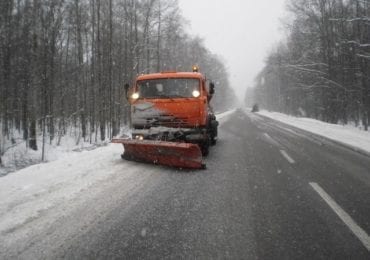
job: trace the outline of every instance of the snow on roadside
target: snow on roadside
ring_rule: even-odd
[[[313,133],[344,144],[361,149],[365,151],[370,152],[370,132],[362,130],[353,126],[349,125],[340,125],[327,123],[314,119],[301,117],[299,118],[276,112],[270,112],[263,110],[257,113],[270,118],[271,118],[296,127]]]
[[[0,167],[0,177],[9,173],[41,162],[42,145],[41,138],[38,138],[38,149],[39,150],[35,151],[26,146],[26,142],[22,140],[18,143],[6,151],[6,153],[2,157],[4,167]],[[81,142],[78,144],[76,144],[75,138],[68,136],[64,136],[61,145],[56,145],[56,140],[54,140],[52,144],[46,143],[45,146],[45,161],[47,162],[56,160],[61,158],[67,155],[73,151],[80,151],[86,149],[91,149],[97,146],[88,142]],[[104,145],[108,142],[98,144],[98,146]]]
[[[47,163],[37,164],[10,174],[0,178],[0,234],[16,228],[41,215],[44,211],[57,205],[64,201],[71,199],[80,192],[86,190],[90,186],[111,176],[112,174],[121,172],[125,166],[119,156],[123,150],[121,145],[109,144],[108,146],[96,149],[92,151],[85,151],[78,153],[71,153],[60,159]]]
[[[5,154],[1,156],[2,162],[2,166],[0,166],[0,177],[35,164],[41,163],[42,151],[42,137],[38,135],[37,141],[38,151],[35,151],[29,148],[23,139],[21,133],[14,130],[12,134],[16,144],[11,144],[10,141],[5,139],[6,143],[2,144],[7,148]],[[48,162],[63,158],[64,156],[68,156],[70,153],[96,149],[98,147],[104,146],[108,144],[110,140],[100,141],[100,136],[90,138],[97,139],[90,143],[88,140],[84,141],[80,136],[79,129],[73,128],[69,128],[67,133],[63,136],[59,138],[54,138],[51,144],[48,137],[45,146],[45,157],[44,161]],[[129,128],[123,127],[119,135],[126,135],[130,133]],[[80,140],[77,143],[76,140]]]
[[[236,109],[231,109],[231,110],[221,113],[217,113],[216,116],[216,120],[221,124],[223,124],[228,116],[236,111]]]

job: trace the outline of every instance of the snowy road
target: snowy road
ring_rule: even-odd
[[[42,165],[32,166],[37,174],[30,174],[31,181],[24,177],[29,169],[2,178],[0,184],[0,241],[0,258],[42,259],[47,258],[88,259],[127,258],[131,259],[198,258],[289,259],[370,259],[370,158],[333,143],[308,135],[302,131],[260,116],[239,110],[221,119],[218,144],[212,148],[206,161],[208,169],[203,171],[179,171],[168,168],[122,161],[119,156],[122,147],[113,145]]]

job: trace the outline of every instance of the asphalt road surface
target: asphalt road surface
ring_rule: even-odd
[[[210,155],[206,158],[207,170],[193,171],[184,171],[158,166],[119,161],[137,168],[135,175],[118,174],[94,189],[94,195],[76,202],[79,206],[70,214],[61,217],[52,223],[47,223],[27,241],[20,241],[4,254],[4,258],[42,259],[46,258],[87,259],[230,259],[370,259],[370,158],[328,141],[309,135],[302,131],[249,112],[239,110],[234,113],[220,126],[218,144],[210,149]]]

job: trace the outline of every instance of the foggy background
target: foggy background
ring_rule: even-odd
[[[219,0],[215,1],[209,0],[179,0],[180,7],[184,16],[189,22],[188,29],[190,33],[203,38],[208,49],[224,58],[225,64],[230,74],[230,80],[231,86],[235,89],[237,96],[241,99],[244,97],[245,89],[253,86],[254,79],[261,70],[264,64],[264,60],[280,39],[282,39],[284,34],[280,20],[284,17],[285,0],[266,1],[244,0]]]

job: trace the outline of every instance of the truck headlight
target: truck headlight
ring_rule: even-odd
[[[142,135],[135,135],[134,139],[139,140],[144,140],[144,136]]]
[[[192,93],[193,97],[199,97],[200,96],[200,92],[198,90],[194,90]]]
[[[133,98],[131,99],[138,99],[139,97],[139,93],[135,92],[136,93],[133,93],[131,97]]]

